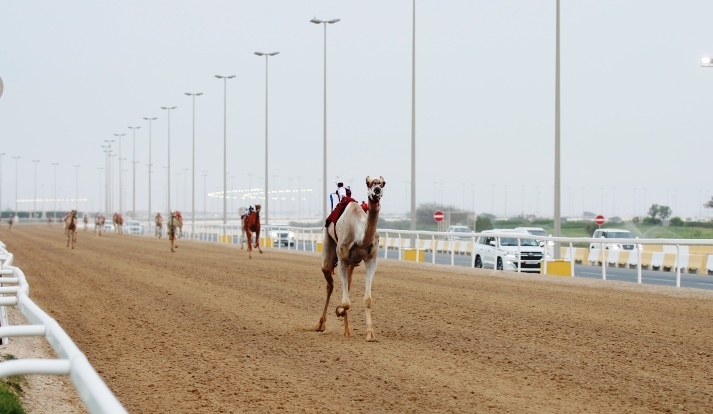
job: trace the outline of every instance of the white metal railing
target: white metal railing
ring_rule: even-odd
[[[7,251],[4,244],[0,241],[0,302],[1,316],[0,336],[6,344],[9,337],[28,336],[43,336],[60,358],[52,360],[42,359],[19,359],[0,362],[0,378],[16,375],[68,375],[83,402],[90,413],[128,413],[91,365],[86,357],[57,322],[34,303],[29,297],[29,287],[24,274],[19,268],[12,266],[14,256]],[[8,324],[5,306],[16,306],[32,325],[9,326]]]

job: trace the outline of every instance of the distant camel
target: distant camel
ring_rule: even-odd
[[[88,217],[86,213],[85,213],[83,217],[84,229],[84,231],[87,231],[88,225]]]
[[[327,310],[329,306],[330,297],[334,288],[333,279],[334,268],[338,265],[338,271],[341,281],[343,295],[341,305],[336,308],[336,316],[344,316],[345,336],[351,335],[348,324],[348,311],[351,305],[349,297],[349,292],[354,268],[364,261],[366,270],[364,303],[366,316],[366,340],[371,341],[375,340],[371,316],[371,307],[372,303],[371,290],[372,281],[376,271],[379,245],[379,237],[377,233],[377,226],[380,207],[380,202],[385,184],[383,177],[377,179],[367,176],[366,180],[368,200],[368,212],[364,212],[359,203],[351,197],[345,197],[334,210],[343,209],[341,216],[337,218],[338,213],[330,214],[325,223],[322,253],[322,262],[321,269],[327,282],[327,297],[323,313],[315,330],[321,332],[325,330]]]
[[[162,217],[160,213],[157,213],[155,219],[155,225],[156,229],[155,230],[155,234],[160,240],[162,236]]]
[[[251,253],[253,248],[252,241],[252,237],[254,233],[255,239],[254,247],[258,249],[261,254],[263,253],[259,245],[260,225],[260,219],[259,214],[261,209],[261,205],[257,204],[255,206],[255,211],[243,217],[243,230],[245,234],[247,241],[249,256],[251,259]],[[242,249],[242,243],[241,246]]]
[[[123,234],[123,219],[122,215],[118,213],[114,213],[112,221],[113,221],[115,232],[116,233],[120,235]]]
[[[8,223],[9,227],[8,231],[11,231],[14,219],[13,220],[13,216],[10,216],[8,219]]]
[[[76,242],[76,234],[77,226],[76,221],[77,211],[73,209],[70,214],[65,218],[65,224],[67,236],[67,247],[69,247],[71,242],[71,248],[74,249],[74,245]]]
[[[178,219],[175,212],[171,212],[167,224],[167,229],[168,235],[171,245],[171,252],[175,252],[174,247],[178,247],[174,245],[178,230]]]

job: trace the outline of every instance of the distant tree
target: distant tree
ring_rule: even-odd
[[[641,223],[641,218],[637,216],[636,216],[632,218],[632,223],[637,224]]]
[[[585,232],[590,236],[592,236],[595,230],[596,230],[600,227],[593,221],[587,221],[585,225]]]
[[[657,204],[653,204],[650,208],[648,214],[649,217],[654,220],[664,220],[668,218],[672,214],[670,207],[666,206],[661,206]]]
[[[709,208],[713,208],[713,197],[711,197],[711,201],[710,199],[706,204],[705,202],[704,207]]]
[[[679,227],[683,227],[685,224],[683,220],[679,217],[674,217],[670,219],[669,226]]]
[[[486,215],[479,215],[476,220],[476,232],[481,232],[485,230],[491,230],[495,227],[493,227],[493,223],[490,218]]]

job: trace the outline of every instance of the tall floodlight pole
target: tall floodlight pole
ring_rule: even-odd
[[[413,0],[412,27],[412,107],[411,144],[411,216],[411,224],[410,229],[415,232],[416,228],[416,180],[415,176],[416,166],[415,148],[416,144],[416,126],[416,79],[415,75],[416,49],[415,45],[416,35],[416,0]]]
[[[554,185],[554,236],[557,237],[561,236],[560,203],[560,0],[556,0],[556,51],[555,108],[555,164],[554,168],[555,172]],[[554,259],[560,259],[560,247],[558,241],[554,246]]]
[[[18,160],[22,157],[20,156],[14,156],[11,158],[15,159],[16,163],[16,188],[15,194],[16,192],[15,199],[16,197],[15,208],[15,214],[19,220],[18,207]]]
[[[171,210],[170,207],[170,172],[171,174],[170,165],[170,161],[171,157],[170,150],[170,111],[177,108],[174,106],[172,107],[161,107],[161,109],[167,110],[168,118],[167,116],[168,130],[168,149],[167,153],[168,163],[168,169],[167,174],[168,178],[167,191],[168,192],[167,197],[167,210],[170,215]]]
[[[78,178],[78,174],[79,168],[81,165],[73,165],[75,168],[76,187],[75,200],[75,208],[78,212],[79,211],[78,206],[78,190],[79,186],[78,182],[79,182]]]
[[[265,81],[266,79],[265,97],[266,95],[265,102],[265,177],[268,177],[268,58],[276,55],[280,52],[265,53],[261,52],[255,52],[256,55],[261,56],[265,56],[266,67],[266,74]],[[269,219],[268,196],[265,199],[265,206],[264,210],[265,214],[265,225],[269,225]],[[267,196],[268,193],[268,181],[266,178],[264,185],[264,191]]]
[[[154,118],[145,117],[142,119],[149,121],[149,151],[148,174],[148,210],[147,215],[148,227],[149,231],[151,227],[151,179],[152,167],[151,148],[152,126],[152,122],[158,118],[154,117]]]
[[[192,183],[191,187],[192,191],[191,216],[191,236],[192,238],[194,233],[195,227],[195,97],[200,96],[204,93],[200,92],[198,93],[184,93],[187,95],[192,97],[193,108],[193,126],[192,130],[193,134],[192,143],[192,165],[191,169],[192,173]]]
[[[310,22],[317,24],[324,24],[324,106],[323,129],[324,133],[323,144],[323,202],[323,217],[327,217],[327,139],[327,64],[327,24],[333,24],[340,21],[340,19],[334,19],[326,21],[313,18]]]
[[[135,142],[135,137],[136,129],[140,129],[140,126],[133,127],[129,126],[128,128],[132,129],[133,133],[132,148],[132,170],[133,168],[132,177],[132,218],[136,219],[136,208],[135,204],[136,196],[136,173],[135,169],[136,165]]]
[[[123,180],[122,175],[123,177],[122,170],[123,170],[122,163],[123,160],[122,155],[122,138],[127,134],[114,134],[117,138],[119,142],[119,214],[123,217],[123,203],[122,198]]]
[[[186,195],[187,188],[186,177],[187,179],[186,172],[190,170],[189,168],[183,168],[182,170],[184,174],[184,191],[183,206],[184,210],[186,208],[187,200],[187,193]]]
[[[97,168],[99,171],[99,188],[98,209],[97,213],[98,215],[101,214],[102,209],[101,206],[101,183],[102,179],[101,178],[103,167],[97,167]]]
[[[4,154],[6,153],[0,153],[0,220],[2,216],[2,156],[6,155]]]
[[[207,206],[206,202],[207,198],[207,182],[206,177],[207,179],[208,170],[202,170],[202,175],[204,179],[204,222],[206,221],[207,217]]]
[[[227,154],[227,86],[227,80],[235,77],[235,75],[224,76],[220,75],[215,75],[215,77],[224,80],[224,149],[223,153],[224,157],[223,192],[223,218],[224,232],[226,231],[225,227],[227,224]]]
[[[105,207],[105,211],[106,215],[110,215],[113,207],[113,202],[112,198],[113,194],[112,165],[112,144],[116,140],[104,140],[107,144],[104,146],[102,146],[107,154],[105,171],[106,171]]]
[[[57,179],[57,172],[56,174],[57,169],[55,168],[60,164],[58,163],[50,163],[53,167],[54,173],[54,215],[58,214],[57,213],[57,183],[56,185]]]
[[[37,198],[36,194],[37,174],[37,163],[41,160],[31,160],[34,164],[34,187],[33,208],[33,219],[37,217],[36,202]]]

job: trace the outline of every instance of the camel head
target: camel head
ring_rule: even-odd
[[[382,175],[378,179],[367,176],[366,179],[367,191],[367,195],[370,201],[374,202],[378,202],[383,195],[383,187],[385,187],[385,181]]]
[[[261,205],[260,204],[256,204],[255,207],[255,211],[259,213],[261,209]]]

